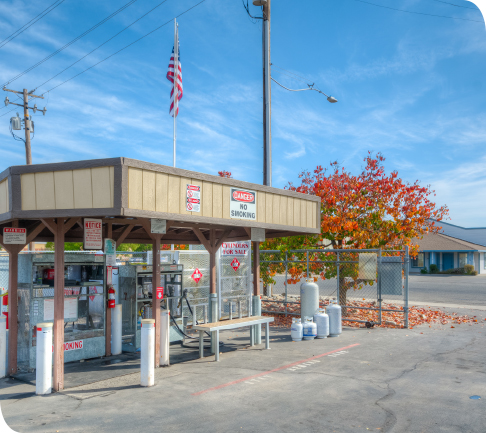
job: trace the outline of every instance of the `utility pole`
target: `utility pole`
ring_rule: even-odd
[[[32,164],[31,141],[30,133],[33,129],[28,110],[31,109],[35,112],[37,111],[37,106],[35,103],[33,107],[28,107],[28,97],[45,99],[43,96],[38,96],[33,94],[33,91],[29,92],[25,89],[22,91],[17,91],[5,88],[2,90],[6,91],[21,95],[23,96],[23,104],[17,104],[9,101],[8,97],[5,98],[5,105],[7,106],[10,104],[19,106],[24,108],[24,120],[25,140],[26,162],[27,166]],[[46,110],[45,106],[42,111],[45,116]]]

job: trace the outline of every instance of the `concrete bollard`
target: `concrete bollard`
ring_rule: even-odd
[[[7,338],[6,321],[6,317],[2,314],[0,317],[0,378],[5,377],[7,372]]]
[[[44,395],[52,393],[52,347],[53,343],[52,334],[53,323],[38,323],[36,327],[36,395]]]
[[[155,319],[143,319],[141,325],[141,386],[149,387],[154,385],[154,376],[155,364],[154,360],[155,356]]]
[[[122,305],[118,303],[112,311],[111,318],[111,349],[112,355],[120,355],[122,352]]]
[[[161,310],[161,320],[160,343],[160,366],[169,366],[170,364],[169,352],[170,344],[170,310]]]
[[[259,295],[254,295],[252,299],[253,303],[253,316],[261,316],[261,299]],[[254,325],[255,329],[254,335],[256,345],[261,344],[261,326],[260,324],[258,325]]]

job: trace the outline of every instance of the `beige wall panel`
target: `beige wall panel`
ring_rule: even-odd
[[[74,208],[93,208],[91,177],[91,169],[80,169],[78,170],[73,170],[73,179],[74,201]]]
[[[143,171],[144,170],[130,167],[128,169],[128,208],[143,210]]]
[[[281,224],[280,221],[280,216],[281,196],[279,195],[273,195],[273,203],[272,222],[274,224]]]
[[[8,201],[8,178],[0,183],[0,214],[8,211],[9,204]]]
[[[111,166],[109,168],[110,187],[110,201],[112,208],[114,205],[114,168],[115,167]]]
[[[306,227],[309,228],[313,228],[313,219],[315,220],[315,216],[313,218],[313,215],[315,215],[315,208],[313,205],[315,203],[308,201],[306,205],[307,221]]]
[[[307,202],[304,200],[300,200],[301,212],[301,217],[300,226],[302,227],[306,227],[307,225]]]
[[[221,184],[217,184],[213,183],[213,189],[212,187],[213,193],[213,217],[216,218],[223,218],[223,189]]]
[[[194,185],[199,186],[201,190],[200,193],[201,202],[200,211],[198,212],[191,212],[191,215],[200,216],[204,215],[203,214],[203,210],[202,205],[204,201],[203,185],[203,181],[202,181],[195,179],[191,179],[190,182],[190,184]]]
[[[293,220],[293,225],[299,227],[301,226],[301,214],[300,199],[294,198],[293,200],[294,204],[294,209],[293,216],[294,222]]]
[[[213,183],[204,181],[202,186],[202,190],[201,197],[202,198],[201,205],[202,216],[207,217],[212,217],[213,213]]]
[[[319,203],[313,202],[312,205],[312,228],[318,228],[317,223],[317,211]]]
[[[21,202],[22,210],[36,210],[35,187],[35,174],[21,174]]]
[[[293,226],[292,225],[294,224],[293,217],[294,205],[294,201],[295,199],[291,197],[287,197],[287,225]]]
[[[288,208],[287,210],[288,197],[286,196],[280,196],[280,215],[279,220],[281,225],[287,225],[287,218]]]
[[[180,213],[186,215],[190,215],[191,213],[192,212],[186,210],[186,203],[187,185],[191,183],[191,179],[182,177],[180,179]]]
[[[162,173],[156,173],[156,191],[155,189],[156,197],[156,212],[168,212],[168,174]]]
[[[266,222],[265,221],[265,202],[266,196],[267,194],[263,192],[257,191],[257,222],[262,223]]]
[[[179,213],[180,193],[180,176],[169,175],[168,190],[168,213]]]
[[[146,170],[143,170],[142,177],[142,202],[143,210],[152,211],[156,211],[156,199],[155,172]]]
[[[224,185],[223,186],[223,211],[222,218],[226,219],[230,219],[230,208],[231,190],[230,186]]]
[[[113,193],[111,192],[110,167],[99,167],[91,169],[92,188],[93,208],[109,208],[113,207],[113,203],[112,199]]]
[[[265,222],[268,223],[273,223],[273,194],[267,193],[266,194],[265,214]]]
[[[54,177],[53,172],[44,172],[40,173],[35,173],[36,193],[36,200],[37,210],[48,210],[55,209],[55,200]]]
[[[74,198],[73,175],[73,170],[67,170],[65,171],[60,171],[54,172],[55,203],[55,209],[74,209]]]

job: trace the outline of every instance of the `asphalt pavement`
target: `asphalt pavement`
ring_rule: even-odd
[[[221,333],[222,340],[235,349],[222,354],[220,363],[214,362],[214,357],[194,360],[155,370],[156,386],[148,388],[139,387],[139,372],[79,386],[46,397],[34,396],[34,385],[11,379],[0,380],[0,406],[8,424],[18,432],[160,432],[297,432],[459,432],[484,433],[486,429],[486,342],[485,311],[455,310],[461,314],[476,315],[479,323],[458,325],[422,325],[412,329],[354,329],[345,327],[340,337],[309,341],[291,342],[288,329],[271,329],[271,350],[264,350],[264,346],[248,347],[248,330],[227,331]]]

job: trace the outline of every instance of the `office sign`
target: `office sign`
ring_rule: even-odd
[[[230,217],[234,218],[250,220],[256,220],[256,191],[254,191],[232,187],[230,190]]]

